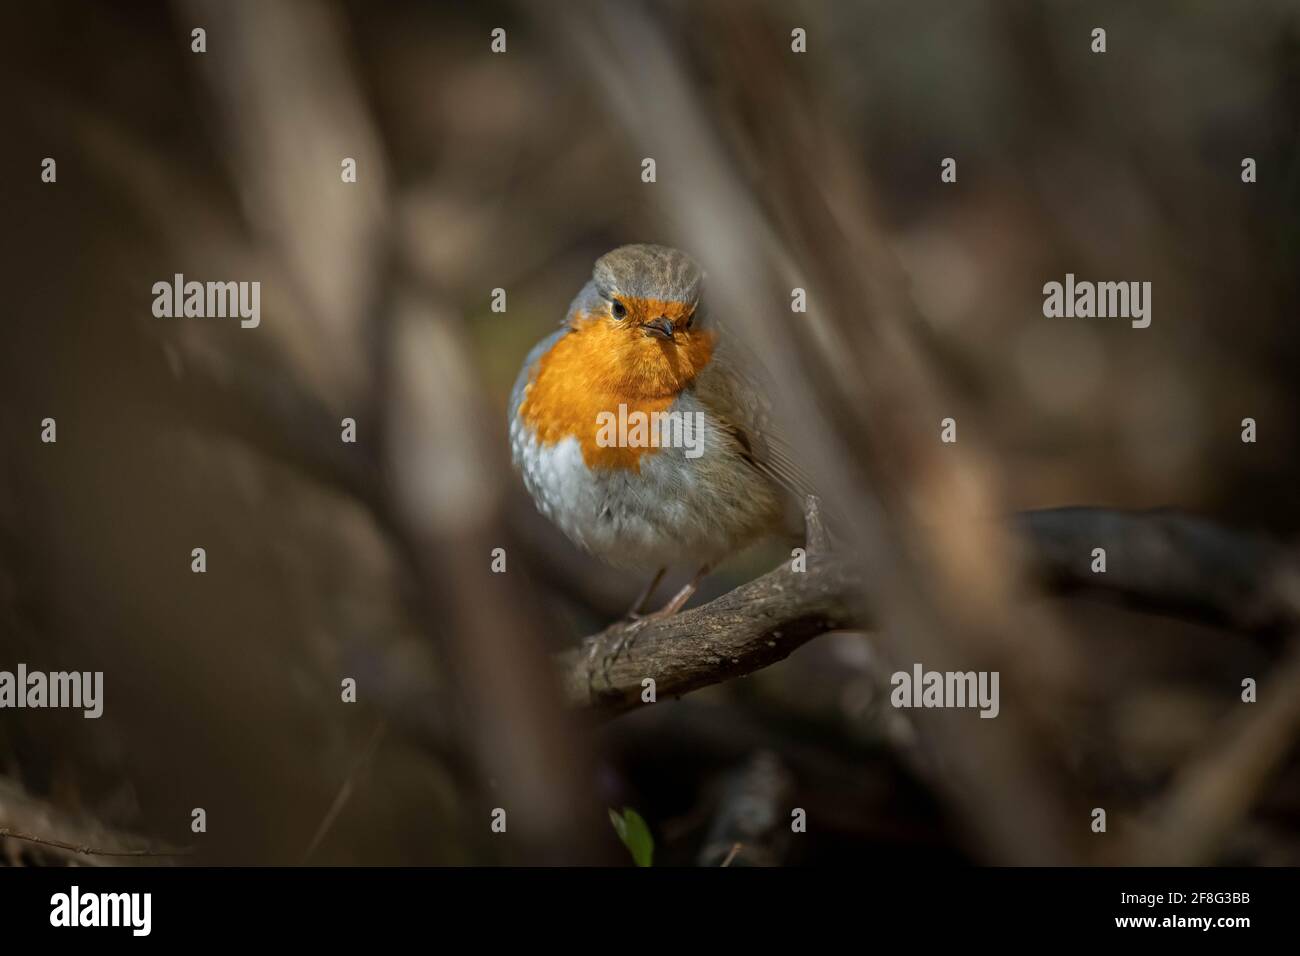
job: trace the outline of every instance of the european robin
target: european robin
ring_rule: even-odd
[[[686,604],[706,572],[720,560],[769,533],[792,527],[795,494],[805,488],[788,452],[771,431],[764,392],[756,386],[740,349],[709,316],[703,294],[703,272],[691,257],[677,249],[639,243],[615,249],[596,260],[592,276],[573,301],[560,328],[532,348],[514,386],[509,409],[513,459],[540,511],[580,547],[615,566],[654,575],[630,614],[638,618],[667,569],[683,565],[696,572],[694,579],[654,616],[674,613]]]

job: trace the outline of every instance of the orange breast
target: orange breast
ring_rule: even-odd
[[[600,317],[579,316],[572,331],[561,337],[541,359],[518,412],[542,444],[553,445],[569,437],[577,437],[586,465],[591,468],[639,470],[641,457],[659,450],[653,447],[603,447],[597,440],[602,413],[619,414],[619,405],[625,405],[627,414],[667,412],[676,398],[710,362],[715,338],[708,331],[686,332],[670,343],[646,335],[638,329]]]

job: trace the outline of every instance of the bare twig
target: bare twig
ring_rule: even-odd
[[[22,832],[7,826],[0,826],[0,838],[8,838],[68,851],[83,855],[114,857],[166,857],[187,855],[193,852],[193,847],[181,847],[160,849],[150,848],[123,850],[98,848]]]
[[[762,750],[726,776],[709,834],[697,857],[699,865],[728,867],[735,863],[744,866],[776,866],[782,861],[790,832],[788,802],[792,781],[789,773],[774,753]]]
[[[83,856],[85,863],[93,864],[95,858],[161,858],[187,855],[195,851],[191,846],[176,847],[133,833],[113,829],[89,817],[68,814],[44,799],[29,793],[16,783],[4,777],[0,778],[0,847],[6,838],[56,851],[70,861]],[[0,861],[5,860],[7,854],[0,851]]]
[[[387,730],[387,723],[381,720],[375,728],[364,750],[345,778],[303,855],[303,863],[307,862],[321,843],[349,800],[354,789],[356,777],[373,757]]]

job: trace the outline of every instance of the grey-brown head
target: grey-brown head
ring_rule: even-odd
[[[703,273],[697,263],[687,254],[674,248],[650,244],[632,244],[617,248],[599,258],[593,268],[593,284],[598,295],[609,304],[612,316],[617,319],[631,318],[649,334],[670,339],[676,333],[692,327],[702,297]]]

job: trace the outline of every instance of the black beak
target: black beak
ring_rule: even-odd
[[[667,340],[672,340],[674,335],[674,327],[670,320],[663,316],[641,324],[646,333]]]

